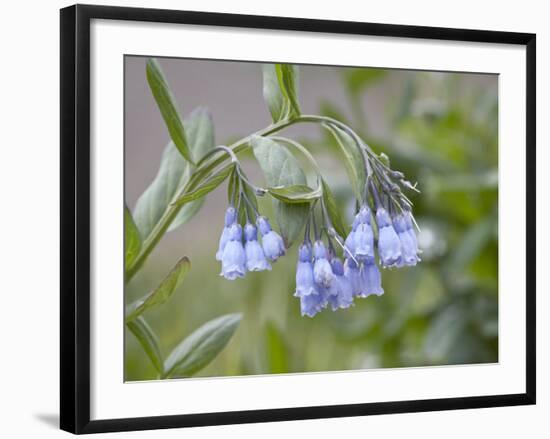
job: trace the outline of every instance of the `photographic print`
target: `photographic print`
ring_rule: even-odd
[[[375,415],[536,404],[536,34],[526,33],[203,12],[76,5],[61,10],[61,177],[60,426],[68,432],[89,433]]]
[[[166,379],[302,373],[498,363],[498,74],[318,65],[305,65],[124,55],[124,96],[125,297],[124,380],[128,382]]]

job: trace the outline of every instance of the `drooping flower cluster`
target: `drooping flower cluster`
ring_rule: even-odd
[[[356,297],[364,298],[370,295],[379,296],[383,294],[380,271],[376,262],[374,234],[370,209],[364,205],[356,215],[351,230],[344,243],[343,250],[344,263],[336,256],[331,242],[328,251],[322,240],[316,240],[312,247],[307,237],[300,246],[296,274],[296,287],[295,296],[300,298],[301,314],[312,317],[329,305],[333,311],[350,307]],[[415,265],[419,260],[417,242],[409,212],[394,216],[393,221],[383,207],[378,207],[376,215],[376,223],[378,230],[378,259],[382,267],[398,267]]]
[[[224,228],[220,237],[218,250],[215,258],[223,264],[220,275],[230,280],[244,277],[247,271],[256,271],[271,270],[270,261],[274,262],[281,256],[285,254],[286,250],[283,240],[279,234],[272,230],[268,219],[262,216],[258,216],[256,222],[257,226],[247,221],[244,227],[244,235],[242,226],[237,222],[237,211],[233,206],[229,206],[226,211]],[[258,228],[261,235],[261,245],[258,239]]]
[[[355,187],[357,209],[349,233],[345,230],[329,191],[312,157],[305,153],[313,163],[318,172],[317,190],[311,190],[305,185],[284,191],[285,187],[259,188],[248,180],[233,152],[226,147],[218,147],[231,156],[234,167],[228,187],[230,206],[227,211],[216,257],[222,264],[221,275],[230,280],[244,277],[247,271],[271,270],[271,264],[286,253],[284,241],[272,228],[267,218],[259,214],[255,195],[262,196],[269,193],[281,202],[310,204],[309,215],[306,222],[304,238],[299,248],[295,279],[296,285],[294,296],[300,299],[301,315],[312,317],[327,307],[334,311],[351,307],[356,299],[384,295],[380,268],[396,268],[415,265],[420,261],[418,244],[413,226],[412,203],[404,193],[403,189],[418,191],[415,186],[405,179],[404,174],[389,167],[389,159],[382,154],[378,156],[354,133],[348,127],[347,132],[355,142],[362,160],[357,166],[364,166],[365,178],[360,187]],[[345,239],[336,232],[333,222],[338,225],[339,234],[346,235]],[[304,148],[297,144],[298,149],[304,152]],[[313,228],[313,241],[309,234]]]

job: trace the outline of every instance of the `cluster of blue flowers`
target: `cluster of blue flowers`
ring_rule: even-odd
[[[300,300],[302,314],[312,317],[329,305],[333,311],[351,306],[355,297],[379,296],[384,293],[381,282],[381,275],[376,261],[375,250],[375,242],[370,209],[364,205],[355,216],[351,231],[345,240],[343,248],[344,263],[336,255],[331,242],[328,251],[323,242],[317,238],[312,247],[308,237],[300,246],[296,274],[296,295]],[[382,267],[394,267],[413,266],[419,261],[417,239],[414,231],[410,212],[406,211],[391,218],[385,208],[378,207],[376,213],[376,223],[378,230],[378,259]]]
[[[244,277],[247,271],[256,271],[271,270],[270,262],[274,262],[286,252],[284,242],[280,235],[273,231],[268,219],[262,216],[258,216],[256,221],[257,225],[247,222],[244,228],[244,241],[243,237],[243,229],[237,220],[237,211],[233,206],[229,206],[225,215],[225,224],[219,242],[219,247],[215,258],[223,264],[220,275],[230,280]],[[261,245],[258,241],[258,228],[261,235]]]
[[[378,263],[385,268],[390,268],[416,265],[420,261],[417,240],[410,211],[406,210],[402,213],[391,216],[384,207],[378,206],[374,218],[368,206],[363,206],[356,215],[350,232],[343,243],[343,261],[337,255],[329,234],[329,243],[328,248],[321,239],[316,239],[313,245],[309,239],[309,226],[306,232],[306,237],[299,248],[296,275],[296,290],[294,295],[300,299],[301,315],[312,317],[329,306],[333,311],[348,308],[353,305],[355,298],[363,298],[373,295],[379,296],[384,293]],[[284,242],[280,235],[274,231],[266,217],[258,215],[255,224],[247,222],[243,229],[237,220],[237,211],[233,206],[229,206],[225,215],[225,223],[220,239],[216,259],[221,261],[222,267],[220,275],[230,280],[244,277],[247,271],[271,270],[270,262],[274,262],[286,252]],[[373,227],[374,220],[378,231],[378,238],[376,242]],[[261,236],[261,244],[258,239],[258,229]],[[336,241],[340,242],[339,237],[333,235]]]
[[[396,268],[416,265],[420,260],[417,239],[413,226],[412,203],[402,192],[395,179],[405,188],[417,190],[404,177],[402,173],[392,170],[377,158],[369,155],[364,158],[371,173],[365,184],[364,194],[358,208],[350,231],[345,240],[336,234],[323,197],[311,204],[304,239],[298,250],[295,297],[299,298],[302,316],[312,317],[327,307],[334,311],[348,308],[354,304],[355,298],[364,298],[371,295],[382,296],[384,291],[379,267]],[[272,229],[269,220],[258,212],[254,195],[265,195],[269,190],[257,187],[246,178],[236,158],[232,155],[233,161],[236,165],[229,184],[229,205],[225,214],[225,222],[215,259],[221,262],[221,276],[231,280],[245,277],[247,272],[271,270],[271,264],[286,253],[285,243],[280,235]],[[320,216],[323,222],[321,229],[317,228],[315,210],[320,207]],[[313,244],[310,238],[310,225],[313,226]],[[321,238],[324,233],[327,239],[326,245]]]

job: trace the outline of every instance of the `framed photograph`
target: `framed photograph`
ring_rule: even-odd
[[[61,428],[74,433],[86,433],[535,404],[535,34],[163,10],[78,5],[61,9]]]

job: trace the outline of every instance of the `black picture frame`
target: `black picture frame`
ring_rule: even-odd
[[[61,244],[61,278],[60,421],[61,429],[74,433],[90,433],[292,420],[475,408],[535,404],[536,398],[535,304],[536,298],[536,189],[535,185],[536,101],[536,34],[336,21],[136,8],[76,5],[61,9],[60,32],[61,130]],[[90,144],[90,23],[92,19],[121,20],[296,31],[445,40],[522,45],[526,47],[526,153],[527,157],[526,232],[526,392],[517,394],[341,405],[143,417],[138,418],[90,420]]]

